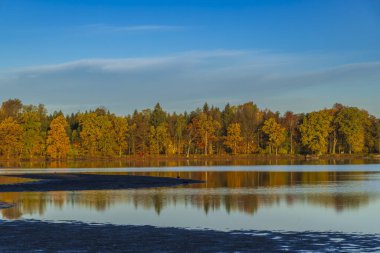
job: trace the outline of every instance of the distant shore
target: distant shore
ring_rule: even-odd
[[[129,155],[121,157],[84,157],[70,158],[58,160],[42,158],[34,158],[30,159],[22,158],[13,158],[7,159],[3,157],[0,157],[0,162],[59,162],[104,161],[122,161],[120,162],[129,161],[234,161],[238,160],[247,161],[261,161],[284,160],[306,161],[311,160],[336,160],[359,159],[371,160],[372,159],[380,160],[380,154],[328,154],[320,155],[304,154],[306,155],[296,154],[293,155],[287,154],[272,155],[268,154],[252,154],[246,155],[242,154],[234,155],[229,154],[213,155],[204,155],[201,154],[197,155],[192,155],[188,156],[182,155]]]
[[[0,185],[0,192],[12,192],[61,191],[99,190],[110,190],[133,189],[143,188],[176,186],[179,185],[195,183],[201,183],[202,181],[188,179],[144,176],[120,175],[92,174],[22,174],[20,175],[6,175],[12,177],[16,177],[39,180],[34,182],[29,182],[16,184]]]

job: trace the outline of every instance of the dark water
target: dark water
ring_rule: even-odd
[[[148,226],[131,226],[127,225],[121,226],[109,224],[88,224],[79,222],[65,223],[52,223],[27,220],[29,221],[5,221],[0,226],[0,252],[24,253],[35,252],[76,252],[80,253],[87,252],[167,252],[171,253],[180,252],[203,252],[207,253],[222,252],[239,252],[243,253],[262,252],[337,252],[341,253],[354,252],[380,252],[380,235],[371,234],[318,232],[287,232],[265,231],[233,231],[193,230],[173,228],[163,228]]]
[[[188,178],[204,180],[203,184],[166,188],[131,190],[108,191],[0,193],[0,201],[15,203],[15,207],[1,211],[0,218],[5,219],[32,219],[54,221],[71,221],[105,223],[120,225],[149,225],[161,227],[196,228],[228,231],[233,230],[247,230],[345,232],[354,232],[372,234],[380,233],[380,165],[373,165],[305,166],[241,166],[146,168],[80,169],[81,172],[100,172]],[[1,173],[5,174],[18,171],[13,169],[2,169]],[[58,169],[58,172],[65,172],[65,169]],[[0,177],[0,181],[5,182],[5,178]],[[36,170],[21,170],[35,172]]]

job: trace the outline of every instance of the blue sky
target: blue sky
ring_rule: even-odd
[[[28,104],[44,103],[50,111],[61,109],[66,113],[103,106],[119,114],[131,113],[135,109],[151,107],[158,101],[169,111],[191,110],[207,101],[211,104],[222,106],[228,102],[235,104],[253,100],[261,107],[283,112],[287,110],[305,112],[332,106],[336,102],[368,109],[370,113],[380,116],[380,17],[380,0],[341,0],[247,1],[234,0],[173,1],[70,0],[63,1],[35,0],[0,0],[0,100],[18,97]]]

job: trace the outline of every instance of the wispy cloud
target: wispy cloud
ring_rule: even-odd
[[[29,103],[46,103],[51,110],[61,106],[69,111],[88,109],[89,105],[103,105],[118,113],[130,112],[135,108],[143,108],[154,105],[157,101],[162,102],[166,108],[178,111],[187,110],[201,105],[205,101],[213,101],[220,107],[227,102],[238,103],[254,99],[259,105],[282,111],[286,109],[297,111],[306,111],[332,105],[335,101],[367,108],[373,113],[380,115],[380,104],[374,96],[380,93],[380,62],[361,62],[345,65],[338,64],[331,66],[331,60],[327,57],[319,57],[303,55],[279,54],[263,51],[237,50],[212,50],[210,51],[194,51],[158,57],[111,59],[86,59],[58,64],[4,70],[0,71],[0,99],[18,97]],[[310,103],[297,103],[297,101],[306,99]]]
[[[212,59],[233,58],[239,58],[252,53],[251,51],[235,50],[213,50],[211,51],[192,51],[171,55],[159,57],[126,58],[114,59],[95,58],[89,59],[83,59],[64,63],[32,66],[5,70],[2,74],[25,75],[36,75],[60,72],[93,70],[105,72],[116,72],[152,70],[156,68],[160,69],[181,65],[189,65],[198,64],[202,62],[209,61]]]
[[[117,33],[140,32],[154,32],[177,31],[181,31],[186,29],[187,27],[186,26],[168,25],[153,24],[139,25],[120,25],[100,24],[91,24],[81,27],[86,31],[92,33]]]

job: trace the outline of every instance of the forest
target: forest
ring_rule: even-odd
[[[47,159],[51,160],[109,158],[116,159],[132,157],[156,157],[160,156],[171,157],[211,156],[226,155],[238,156],[247,155],[298,155],[371,154],[380,152],[380,120],[363,109],[337,104],[328,109],[298,114],[288,111],[282,115],[267,109],[260,109],[252,102],[236,105],[226,104],[223,109],[206,104],[201,108],[197,108],[192,112],[170,113],[163,110],[158,102],[153,109],[135,110],[132,115],[118,116],[102,107],[93,110],[65,115],[60,111],[49,114],[43,104],[35,105],[24,105],[20,99],[10,99],[3,102],[0,109],[0,154],[3,159]]]

